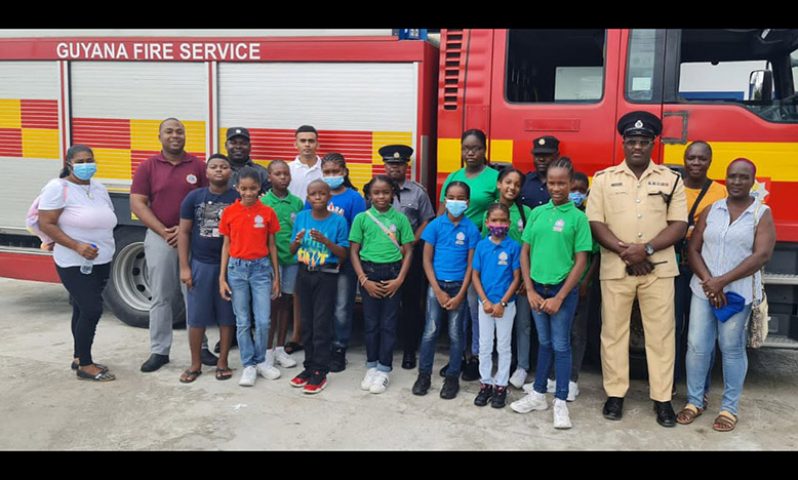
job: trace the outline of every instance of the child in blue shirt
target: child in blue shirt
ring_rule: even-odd
[[[291,385],[301,389],[308,394],[316,394],[325,388],[330,367],[333,306],[331,300],[336,294],[340,265],[347,257],[349,244],[347,224],[343,217],[332,213],[327,208],[330,197],[330,186],[321,180],[315,180],[308,185],[307,197],[313,209],[300,211],[293,226],[290,252],[296,255],[300,265],[297,280],[296,291],[302,301],[301,316],[302,341],[305,351],[304,370],[290,381]]]
[[[464,182],[454,181],[448,184],[444,194],[446,212],[429,223],[421,237],[424,241],[423,266],[429,282],[427,297],[426,321],[422,338],[418,378],[412,388],[414,395],[425,395],[430,387],[435,346],[444,310],[448,313],[448,329],[450,340],[450,355],[445,381],[440,393],[441,398],[452,399],[457,395],[464,343],[463,328],[464,317],[467,313],[466,297],[471,278],[472,260],[476,246],[480,239],[479,229],[463,214],[468,207],[470,188]]]
[[[322,180],[331,188],[331,195],[327,206],[328,210],[337,214],[346,219],[348,233],[356,216],[367,209],[364,198],[356,191],[349,178],[349,174],[344,156],[339,153],[330,153],[321,158]],[[335,324],[333,342],[333,350],[330,365],[330,371],[335,372],[344,371],[346,364],[345,354],[351,336],[353,311],[356,292],[356,275],[350,261],[342,261],[336,292],[335,311]],[[306,210],[310,208],[309,199],[305,205]]]
[[[516,292],[520,283],[520,244],[508,237],[510,212],[506,205],[497,203],[487,207],[486,224],[489,236],[478,243],[473,259],[472,283],[480,301],[479,318],[479,368],[481,379],[481,389],[474,402],[478,406],[485,406],[490,399],[492,408],[503,408],[505,405],[511,358],[512,329],[516,311],[515,302]],[[492,358],[494,335],[496,331],[499,362],[496,377],[492,376]]]

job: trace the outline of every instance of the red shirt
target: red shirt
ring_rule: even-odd
[[[131,194],[138,194],[148,196],[150,207],[156,217],[166,228],[179,225],[180,205],[189,192],[197,188],[208,186],[204,162],[185,152],[181,163],[173,165],[165,159],[162,152],[142,162],[135,173],[130,190]]]
[[[235,203],[224,209],[219,225],[219,233],[230,237],[230,256],[246,260],[253,260],[269,256],[268,243],[268,236],[280,230],[279,221],[273,209],[257,200],[251,207],[244,207],[238,198]]]

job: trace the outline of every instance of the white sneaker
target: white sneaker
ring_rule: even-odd
[[[369,391],[373,394],[380,394],[386,391],[387,387],[389,383],[389,376],[387,372],[377,371],[373,378],[373,382],[370,387]]]
[[[572,381],[569,381],[569,388],[567,398],[567,402],[571,402],[575,401],[576,397],[579,396],[580,391],[577,383]]]
[[[547,393],[556,393],[556,380],[551,379],[547,379]]]
[[[361,389],[365,391],[369,391],[371,386],[374,382],[377,371],[376,367],[368,369],[360,385]]]
[[[509,379],[509,383],[513,385],[514,387],[519,389],[523,387],[527,375],[527,371],[525,369],[518,367]]]
[[[255,366],[246,366],[243,370],[239,383],[240,386],[254,386],[256,381],[257,375],[257,370]]]
[[[554,401],[553,415],[554,421],[554,429],[568,429],[573,428],[569,417],[569,413],[566,402],[558,399]]]
[[[519,413],[527,413],[536,410],[546,410],[548,406],[545,395],[534,391],[533,391],[521,399],[512,403],[510,408]]]
[[[524,384],[522,388],[523,391],[527,393],[532,393],[534,390],[534,382],[529,382],[531,383]]]
[[[286,351],[285,353],[284,347],[276,347],[274,354],[274,360],[278,365],[282,367],[287,368],[296,367],[297,363]]]
[[[281,372],[275,367],[269,364],[268,360],[256,365],[256,373],[267,379],[272,380],[278,379],[281,375]]]

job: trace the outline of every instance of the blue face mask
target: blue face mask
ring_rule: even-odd
[[[455,217],[458,217],[464,213],[468,208],[467,201],[461,200],[454,200],[446,199],[445,205],[448,212]]]
[[[573,191],[569,193],[569,200],[571,200],[577,207],[581,207],[583,203],[587,196],[586,194],[577,191]]]
[[[330,188],[334,190],[340,187],[344,182],[344,176],[331,176],[329,177],[322,177],[322,180],[329,185]]]
[[[75,176],[79,179],[85,181],[89,180],[93,177],[96,172],[97,168],[96,163],[92,162],[93,163],[81,163],[72,165],[72,170]]]

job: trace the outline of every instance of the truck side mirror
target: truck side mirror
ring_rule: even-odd
[[[772,99],[773,81],[772,72],[767,70],[759,70],[751,72],[749,79],[749,96],[748,100],[752,101],[765,102],[770,103]]]

